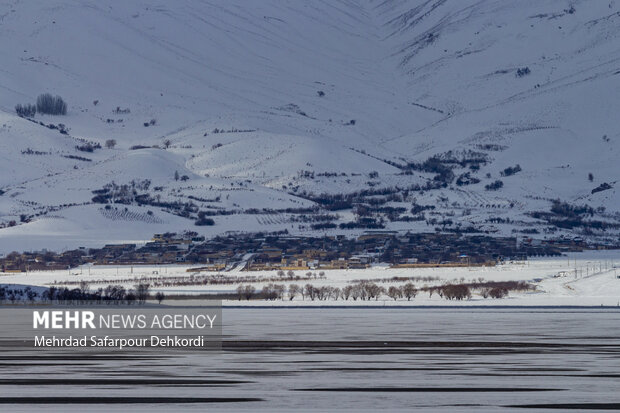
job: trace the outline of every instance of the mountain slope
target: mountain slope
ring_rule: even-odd
[[[9,228],[0,229],[0,249],[53,247],[41,228],[74,228],[59,240],[60,247],[126,240],[138,241],[163,230],[197,230],[208,235],[233,230],[287,230],[294,233],[361,232],[366,218],[387,228],[402,230],[476,230],[505,234],[578,235],[616,242],[619,222],[618,165],[620,130],[616,117],[620,87],[620,5],[610,2],[560,1],[422,0],[376,1],[258,2],[229,1],[160,3],[53,0],[43,5],[17,1],[0,5],[0,42],[4,55],[0,73],[0,140],[4,161],[0,165],[0,221]],[[15,116],[14,105],[34,102],[43,91],[61,95],[70,105],[67,116],[36,115],[33,122]],[[107,205],[135,212],[137,230],[127,233],[127,221],[113,220],[92,192],[112,185],[131,187],[136,193]],[[574,206],[589,205],[592,210],[569,225],[550,209],[555,198]],[[335,225],[353,223],[352,229],[311,229],[317,221],[302,214],[326,215]],[[199,211],[214,217],[214,227],[195,227]],[[337,212],[327,198],[354,193]],[[100,234],[87,236],[95,217],[103,217]],[[89,153],[75,148],[98,143],[104,147]],[[501,173],[518,165],[521,170],[506,177]],[[108,139],[117,140],[115,149],[104,148]],[[69,134],[57,132],[61,122]]]

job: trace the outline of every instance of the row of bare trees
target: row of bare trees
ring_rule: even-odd
[[[197,273],[186,276],[180,276],[152,275],[136,277],[115,279],[114,282],[126,284],[131,283],[147,283],[156,288],[161,287],[191,286],[198,285],[230,285],[240,283],[250,283],[308,281],[319,278],[324,279],[326,274],[322,271],[317,273],[308,272],[304,275],[300,275],[290,270],[286,272],[280,269],[275,275],[261,276],[248,275],[242,276],[222,274],[223,273],[209,274],[201,274]],[[108,284],[113,280],[102,278],[100,279],[91,279],[88,283],[103,285]],[[80,281],[64,280],[56,284],[69,285],[79,285]]]
[[[435,292],[441,297],[450,300],[457,300],[470,299],[472,295],[472,291],[476,291],[484,298],[490,298],[499,299],[507,297],[510,291],[531,291],[536,290],[535,286],[524,281],[483,281],[483,279],[479,279],[478,282],[450,284],[439,286],[425,287],[421,289],[427,291],[430,298]]]
[[[24,104],[26,105],[19,104],[14,107],[18,116],[25,117],[34,117],[37,112],[44,114],[57,115],[66,115],[67,111],[67,104],[60,95],[54,96],[48,93],[44,93],[37,97],[36,105],[34,104]]]
[[[315,286],[311,284],[307,284],[303,286],[296,284],[291,284],[287,287],[282,284],[270,283],[264,286],[260,292],[257,292],[256,288],[251,285],[239,285],[237,289],[237,296],[239,301],[252,299],[279,300],[287,299],[292,301],[299,296],[304,300],[317,301],[332,300],[336,301],[340,299],[345,300],[377,300],[386,295],[395,300],[402,298],[406,298],[410,300],[416,296],[418,292],[417,288],[412,283],[408,283],[400,287],[392,286],[387,289],[372,282],[362,281],[342,288],[327,286]]]
[[[40,295],[30,287],[20,288],[13,288],[0,286],[0,303],[7,302],[14,304],[21,301],[26,301],[34,302]]]
[[[269,283],[259,291],[251,285],[238,285],[237,294],[239,300],[263,299],[268,300],[282,300],[287,299],[291,301],[300,296],[302,300],[318,301],[331,300],[350,300],[356,301],[377,300],[386,296],[394,300],[405,299],[409,301],[417,296],[420,291],[428,292],[429,298],[436,294],[440,297],[449,300],[463,300],[472,298],[472,290],[478,291],[483,298],[493,298],[497,299],[507,297],[510,291],[525,291],[535,289],[532,285],[520,281],[490,282],[467,284],[462,283],[428,287],[416,288],[414,284],[410,282],[400,286],[391,285],[388,289],[371,281],[359,281],[341,288],[329,286],[322,286],[290,284],[288,288],[282,284]]]
[[[145,283],[136,284],[133,289],[127,289],[121,285],[109,285],[106,287],[91,291],[87,282],[82,281],[79,288],[56,287],[52,286],[40,293],[34,290],[30,287],[26,287],[22,289],[5,287],[0,286],[0,303],[7,302],[12,304],[29,301],[31,303],[39,299],[45,302],[63,304],[83,304],[87,303],[108,304],[125,304],[130,305],[134,303],[140,304],[144,304],[149,297],[150,285]],[[157,292],[154,297],[160,304],[164,300],[165,296],[162,292]]]
[[[70,289],[66,287],[50,287],[42,293],[41,297],[43,301],[61,304],[79,304],[83,303],[112,304],[120,305],[125,304],[130,305],[135,303],[143,305],[149,297],[150,285],[145,283],[136,284],[133,289],[127,289],[121,285],[109,285],[106,287],[91,291],[87,282],[82,281],[79,288]],[[163,301],[164,297],[163,293],[158,293],[155,297],[159,302]]]

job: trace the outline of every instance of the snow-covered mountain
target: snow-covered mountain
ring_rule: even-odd
[[[356,234],[369,227],[418,231],[488,231],[493,233],[544,236],[575,235],[618,241],[620,215],[618,186],[620,143],[620,1],[474,0],[209,1],[178,0],[174,2],[67,0],[31,2],[17,0],[0,3],[0,226],[0,250],[52,249],[149,239],[154,232],[193,230],[209,235],[233,231],[278,231],[314,235],[334,232]],[[33,103],[41,92],[61,96],[68,104],[67,116],[36,114],[31,120],[17,116],[14,105]],[[107,149],[105,142],[114,139],[117,145]]]

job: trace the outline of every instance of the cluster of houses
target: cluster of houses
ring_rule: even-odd
[[[368,267],[373,264],[384,263],[397,267],[458,266],[481,265],[493,265],[502,260],[524,259],[529,255],[558,255],[559,251],[546,245],[524,248],[518,246],[517,239],[512,237],[462,236],[458,234],[414,233],[401,234],[390,231],[368,231],[354,239],[339,237],[309,238],[286,237],[275,239],[265,239],[246,264],[246,270],[356,269]]]
[[[355,239],[339,235],[312,238],[283,235],[268,235],[262,234],[221,236],[206,240],[194,232],[156,234],[151,241],[139,246],[135,244],[109,244],[102,248],[90,249],[82,248],[61,253],[45,251],[36,252],[12,253],[0,259],[0,271],[5,272],[19,272],[66,269],[89,263],[97,265],[158,265],[180,263],[194,264],[204,271],[219,271],[234,268],[251,271],[270,270],[359,269],[378,263],[385,263],[396,267],[493,265],[504,260],[524,259],[528,256],[541,255],[558,255],[563,252],[579,250],[584,247],[583,243],[573,240],[536,241],[511,237],[469,236],[457,234],[423,233],[400,233],[393,231],[367,231]]]
[[[22,252],[24,253],[13,252],[0,259],[0,272],[9,273],[15,273],[32,271],[59,270],[70,268],[82,264],[83,251],[75,250],[68,251],[58,254],[45,250],[36,252]]]

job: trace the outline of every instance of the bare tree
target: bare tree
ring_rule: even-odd
[[[25,291],[28,299],[32,304],[38,295],[38,293],[28,287],[26,287]]]
[[[277,292],[275,291],[274,284],[272,283],[267,285],[266,285],[262,288],[261,293],[262,296],[267,300],[275,300],[277,297]]]
[[[238,300],[241,301],[245,296],[245,288],[243,285],[239,285],[236,290],[238,295]]]
[[[306,295],[313,301],[315,300],[317,291],[316,290],[311,284],[306,284],[304,287],[305,295]]]
[[[247,285],[244,290],[244,296],[248,302],[251,299],[254,294],[256,290],[255,287],[251,286],[252,285]]]
[[[79,284],[79,287],[82,293],[86,295],[89,291],[89,283],[85,280],[81,280]]]
[[[165,297],[164,293],[160,291],[156,293],[155,297],[159,304],[161,304]]]
[[[285,285],[279,284],[274,284],[273,288],[277,298],[281,300],[285,299],[284,298],[284,293],[286,292],[286,288]]]
[[[413,284],[409,282],[402,287],[402,290],[403,294],[407,299],[409,301],[416,296],[418,291]]]
[[[66,115],[67,111],[67,105],[65,101],[59,96],[53,96],[49,93],[45,93],[38,96],[36,104],[36,108],[39,113],[54,115]]]
[[[380,286],[379,285],[377,293],[375,297],[376,300],[387,293],[385,288]]]
[[[141,283],[139,284],[134,286],[135,288],[135,297],[138,301],[140,304],[144,304],[146,300],[148,297],[150,286],[148,283]]]
[[[394,286],[390,286],[387,292],[387,295],[391,298],[396,301],[397,299],[402,297],[403,293],[401,289],[401,288]]]
[[[295,296],[301,292],[301,288],[296,284],[290,284],[288,289],[289,299],[291,302],[295,297]]]
[[[36,113],[36,106],[31,104],[29,104],[23,105],[19,104],[15,106],[15,110],[18,116],[23,117],[33,117]]]
[[[362,286],[362,290],[364,291],[364,295],[362,298],[372,299],[374,297],[376,301],[381,295],[381,294],[385,292],[385,289],[372,282],[365,282]]]
[[[342,293],[341,289],[336,287],[332,289],[332,298],[336,301],[341,297]]]
[[[344,300],[348,300],[349,298],[352,294],[354,287],[350,285],[346,285],[342,290],[342,296]]]
[[[323,287],[315,288],[315,289],[317,297],[319,300],[326,300],[324,299],[330,298],[329,297],[331,293],[331,287],[327,286],[321,286]]]

